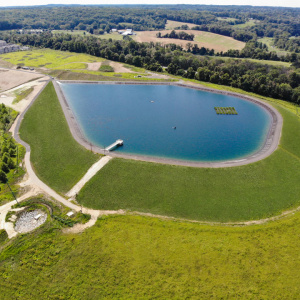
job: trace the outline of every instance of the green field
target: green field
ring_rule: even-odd
[[[277,54],[277,55],[282,56],[287,54],[291,52],[287,51],[286,51],[278,48],[273,45],[273,39],[271,38],[263,37],[265,38],[258,39],[258,41],[267,45],[269,51],[274,52],[278,53]]]
[[[37,68],[44,67],[48,69],[85,69],[88,62],[101,62],[105,60],[105,59],[85,54],[80,54],[68,52],[52,50],[48,49],[39,49],[39,50],[15,52],[2,55],[0,55],[0,59],[4,60],[12,64],[17,65],[21,64],[26,66],[31,67]]]
[[[132,216],[123,216],[101,219],[91,228],[80,234],[62,234],[60,230],[48,224],[35,232],[19,236],[0,252],[0,293],[2,299],[156,299],[298,299],[300,292],[300,280],[299,276],[300,258],[300,217],[299,212],[293,216],[266,225],[252,226],[244,228],[235,227],[207,226]]]
[[[40,179],[58,192],[65,193],[73,187],[86,172],[89,168],[99,157],[87,150],[76,142],[73,138],[70,132],[66,121],[58,100],[52,82],[45,89],[26,114],[20,128],[20,135],[22,139],[31,145],[31,160],[35,170]]]
[[[224,21],[233,22],[239,19],[227,17],[218,17],[216,18],[220,21]]]
[[[212,59],[219,59],[219,58],[223,60],[227,60],[231,59],[236,60],[247,60],[251,62],[254,62],[262,64],[277,66],[287,67],[287,68],[291,66],[291,63],[287,62],[277,61],[266,60],[262,60],[247,58],[241,58],[223,57],[218,57],[220,58],[213,57],[209,57]]]
[[[243,28],[255,26],[257,24],[261,22],[258,20],[250,20],[242,24],[231,25],[235,28]]]
[[[110,34],[99,35],[99,38],[102,39],[106,39],[119,40],[123,40],[123,36],[121,34],[117,33],[108,33]]]
[[[167,30],[171,30],[176,28],[177,27],[181,27],[183,25],[187,25],[190,29],[195,26],[197,26],[197,24],[182,22],[167,20],[166,26],[165,29]]]
[[[87,35],[91,35],[90,33],[84,30],[52,30],[52,33],[55,34],[64,34],[77,35],[82,36]]]
[[[196,33],[194,40],[195,41],[201,43],[206,43],[209,45],[211,45],[210,49],[213,49],[217,47],[216,45],[222,45],[222,49],[235,49],[240,50],[244,48],[245,44],[246,43],[231,38],[216,34],[208,32],[205,32],[201,31],[201,34],[197,35]]]

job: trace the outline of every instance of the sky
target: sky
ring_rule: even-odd
[[[265,6],[270,6],[293,7],[300,7],[300,0],[9,0],[11,1],[4,0],[0,0],[0,7],[9,6],[26,6],[35,5],[58,4],[116,4],[203,4],[210,5],[208,4],[221,5],[242,5]]]

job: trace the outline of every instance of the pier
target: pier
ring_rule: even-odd
[[[123,144],[123,140],[119,139],[117,140],[112,144],[105,148],[106,151],[110,151],[117,147],[122,146]]]

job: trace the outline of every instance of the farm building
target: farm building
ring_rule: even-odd
[[[0,54],[12,52],[18,51],[20,50],[20,46],[15,44],[8,44],[4,41],[0,40]]]

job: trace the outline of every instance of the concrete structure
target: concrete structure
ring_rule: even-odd
[[[106,151],[110,151],[114,149],[119,146],[122,146],[123,144],[123,140],[119,139],[118,140],[109,146],[105,148]]]

